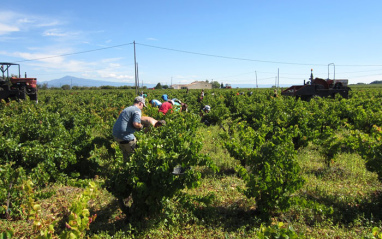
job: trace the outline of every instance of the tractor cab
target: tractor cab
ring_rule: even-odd
[[[2,99],[7,100],[11,99],[20,100],[18,99],[24,100],[26,99],[26,95],[28,95],[30,99],[37,102],[37,78],[27,78],[26,73],[24,78],[21,77],[20,70],[20,64],[0,62],[0,68],[2,75],[0,78],[0,100]],[[18,75],[12,74],[10,76],[10,66],[18,66]]]

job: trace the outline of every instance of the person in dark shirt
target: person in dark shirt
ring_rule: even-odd
[[[136,146],[137,142],[134,133],[138,130],[142,130],[143,126],[141,122],[141,110],[146,106],[144,97],[139,96],[134,99],[133,105],[126,108],[121,112],[118,118],[113,127],[113,136],[115,140],[119,143],[119,147],[123,153],[124,160],[128,159],[129,155],[133,152]]]

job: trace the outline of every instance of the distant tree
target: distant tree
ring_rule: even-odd
[[[220,88],[224,88],[224,86],[222,82]]]
[[[207,78],[205,82],[209,83],[209,80]]]
[[[212,84],[212,88],[218,89],[219,87],[220,89],[220,84],[216,81],[211,82]]]
[[[48,89],[48,83],[43,83],[42,85],[40,84],[37,85],[37,88],[40,89],[44,90]]]
[[[71,86],[67,84],[63,85],[60,87],[64,90],[70,90],[71,88]]]
[[[106,86],[100,86],[100,89],[115,89],[116,87],[108,85],[104,85]]]
[[[374,81],[369,84],[382,84],[382,81]]]
[[[162,88],[164,89],[168,89],[170,87],[167,85],[163,85]]]
[[[162,85],[159,83],[153,88],[158,89],[162,89]]]

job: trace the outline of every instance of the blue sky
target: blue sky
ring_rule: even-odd
[[[258,1],[192,0],[134,1],[126,0],[92,1],[80,0],[76,1],[42,0],[14,0],[2,2],[0,12],[0,62],[20,63],[22,72],[27,72],[29,77],[36,77],[40,82],[60,78],[67,75],[83,78],[108,81],[134,83],[134,40],[138,66],[139,80],[145,84],[168,84],[189,83],[196,80],[213,80],[226,84],[257,84],[274,84],[279,75],[279,84],[300,84],[309,78],[311,67],[315,77],[343,79],[349,79],[349,84],[368,83],[377,80],[382,80],[382,13],[382,1],[292,1]]]

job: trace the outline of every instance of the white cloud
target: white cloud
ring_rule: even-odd
[[[152,41],[158,41],[158,39],[154,38],[147,38],[147,40]]]
[[[61,37],[65,37],[71,34],[69,33],[61,32],[60,30],[56,29],[51,29],[44,31],[42,35],[45,36]]]
[[[22,24],[25,23],[33,23],[34,21],[27,18],[20,18],[22,19],[18,19],[17,22]]]
[[[38,61],[47,63],[52,64],[61,64],[64,60],[64,58],[62,57],[51,57],[54,55],[50,54],[38,53],[20,52],[13,52],[15,53],[7,54],[14,57],[18,57],[27,60],[38,60]]]
[[[19,47],[15,47],[13,52],[11,47],[6,49],[0,48],[0,56],[5,56],[5,58],[15,58],[22,62],[24,60],[22,64],[26,71],[31,72],[38,72],[41,78],[45,78],[49,75],[56,75],[60,74],[65,75],[80,75],[94,79],[105,79],[111,81],[132,82],[134,79],[134,71],[131,69],[127,69],[126,65],[120,63],[123,58],[119,57],[113,58],[93,59],[87,60],[85,55],[80,61],[68,55],[79,51],[67,46],[73,44],[73,42],[79,42],[92,45],[81,35],[102,33],[104,31],[98,31],[82,32],[66,28],[66,22],[58,16],[24,14],[19,12],[5,11],[0,10],[0,42],[12,42],[11,39],[18,38],[25,35],[26,36],[30,33],[34,34],[33,36],[39,35],[48,40],[55,40],[52,45],[44,41],[43,46],[38,45]],[[110,38],[106,43],[113,42]],[[14,33],[23,33],[19,36]]]
[[[63,24],[56,20],[47,20],[47,22],[43,22],[36,25],[38,27],[50,27],[60,25],[61,25]]]
[[[101,78],[109,79],[113,79],[120,80],[128,82],[136,77],[126,74],[119,74],[114,72],[110,72],[98,71],[98,75],[99,74]]]
[[[121,66],[121,64],[117,63],[111,63],[108,65],[112,68],[117,68]]]
[[[78,42],[82,41],[82,32],[76,31],[78,32],[72,31],[66,31],[62,29],[48,29],[42,33],[42,36],[45,37],[49,38],[57,42],[60,42],[65,45],[68,43],[73,42]]]
[[[60,25],[64,24],[57,19],[54,19],[50,17],[36,15],[32,15],[28,14],[28,15],[16,12],[10,11],[0,11],[0,35],[11,34],[9,33],[23,31],[28,31],[32,29],[50,27]]]
[[[19,15],[15,13],[10,11],[0,11],[0,22],[6,22],[4,21],[11,22]]]
[[[16,13],[8,11],[0,11],[0,35],[3,35],[8,34],[14,32],[20,31],[20,27],[16,24],[17,15]]]
[[[46,61],[34,62],[33,63],[44,69],[49,71],[53,70],[57,72],[62,72],[62,75],[67,75],[73,73],[81,74],[80,75],[85,78],[98,79],[103,79],[111,81],[126,82],[132,83],[134,77],[134,73],[130,73],[118,70],[115,70],[122,66],[117,62],[111,62],[117,59],[104,59],[97,61],[89,61],[67,60],[63,57],[59,59],[52,61],[54,58],[47,59]],[[104,64],[105,62],[109,62],[108,64]]]
[[[13,32],[21,31],[20,30],[17,26],[12,26],[6,25],[2,23],[0,23],[0,35],[3,35]]]
[[[101,59],[102,64],[103,63],[107,63],[111,64],[115,62],[116,61],[122,60],[124,58],[120,57],[115,57],[117,58],[111,58]]]

